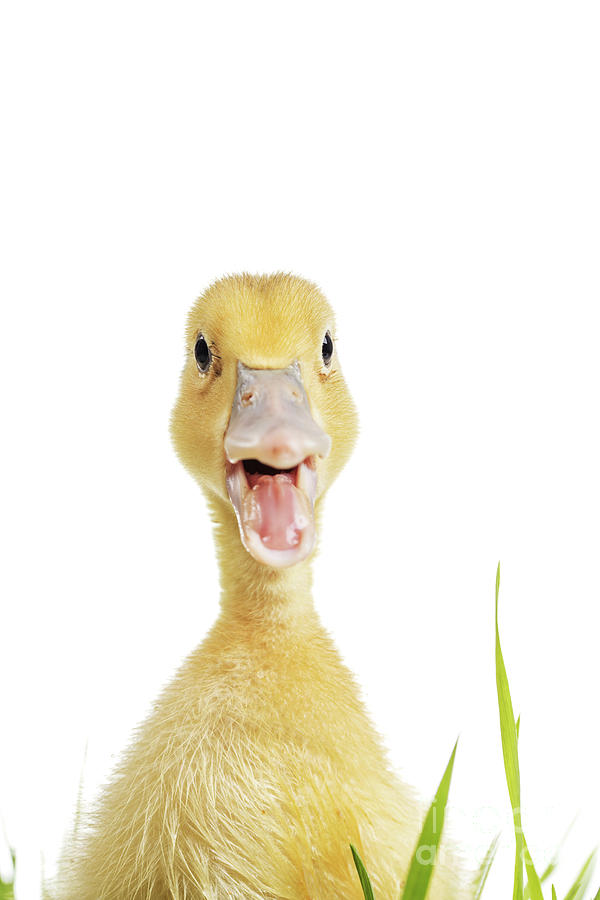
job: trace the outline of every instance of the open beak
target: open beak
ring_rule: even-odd
[[[313,549],[315,539],[314,508],[317,486],[316,458],[329,454],[331,440],[312,418],[297,361],[284,370],[251,369],[238,362],[238,378],[231,415],[224,441],[227,489],[237,517],[243,544],[253,557],[261,563],[277,568],[290,566],[306,558]]]

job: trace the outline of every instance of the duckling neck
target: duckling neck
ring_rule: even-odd
[[[237,520],[231,507],[220,499],[211,499],[209,503],[215,527],[215,541],[220,572],[222,619],[259,620],[265,623],[282,624],[288,622],[292,625],[313,623],[316,619],[312,597],[312,574],[310,562],[305,561],[289,568],[277,569],[266,566],[256,561],[242,545]]]

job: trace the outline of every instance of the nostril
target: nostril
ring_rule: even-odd
[[[248,406],[252,404],[254,400],[254,393],[251,389],[242,394],[241,398],[241,402],[243,406]]]
[[[292,399],[296,402],[300,402],[302,398],[301,399],[301,395],[299,391],[295,389],[294,388],[291,392]]]

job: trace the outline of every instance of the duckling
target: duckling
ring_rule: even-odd
[[[175,452],[204,491],[213,521],[222,590],[220,615],[206,638],[187,659],[138,732],[71,853],[63,877],[61,898],[70,900],[359,900],[363,896],[349,847],[354,843],[368,868],[376,895],[383,900],[399,897],[423,815],[412,791],[393,775],[380,739],[367,715],[354,680],[320,622],[311,598],[311,565],[323,497],[351,454],[357,432],[357,413],[340,369],[332,309],[316,285],[291,275],[257,276],[242,274],[217,281],[195,303],[188,318],[185,363],[171,424]],[[450,864],[436,869],[429,896],[433,900],[471,896]]]

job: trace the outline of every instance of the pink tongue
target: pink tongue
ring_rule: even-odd
[[[255,519],[254,527],[266,547],[276,550],[286,550],[297,546],[301,538],[301,533],[310,521],[306,507],[306,499],[303,493],[296,489],[290,476],[285,474],[279,474],[274,476],[262,475],[252,489],[252,495],[259,514]]]

